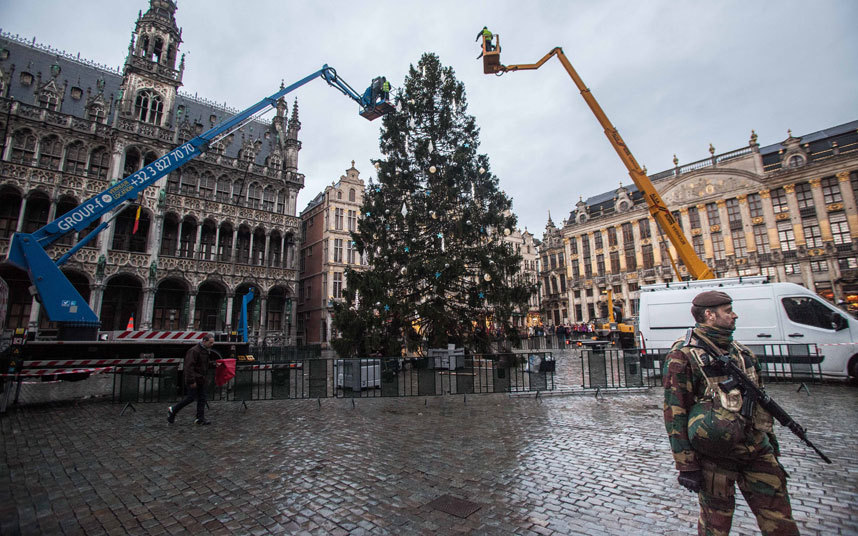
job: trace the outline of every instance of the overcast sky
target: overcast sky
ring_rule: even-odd
[[[798,136],[858,119],[858,0],[774,1],[506,1],[453,0],[415,1],[179,0],[176,19],[184,34],[180,51],[187,55],[183,91],[241,109],[311,73],[327,63],[348,83],[361,92],[373,77],[384,73],[396,88],[424,52],[433,51],[465,84],[470,110],[481,130],[481,152],[487,153],[502,187],[512,198],[520,226],[542,237],[549,210],[558,227],[578,200],[612,190],[631,181],[591,112],[556,58],[535,71],[484,76],[475,37],[484,24],[501,36],[503,64],[533,63],[555,46],[561,46],[639,161],[651,174],[671,167],[674,153],[683,164],[707,157],[710,142],[720,153],[746,146],[752,128],[763,146],[785,140],[788,128]],[[124,61],[138,11],[148,9],[148,0],[0,0],[0,26],[6,31],[118,68]],[[379,120],[370,123],[357,115],[357,106],[321,81],[314,81],[288,96],[298,99],[302,124],[299,170],[306,175],[305,187],[299,197],[298,212],[325,186],[339,179],[353,159],[364,180],[375,174],[369,159],[378,157]]]

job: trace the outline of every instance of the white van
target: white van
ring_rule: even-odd
[[[858,321],[849,314],[835,307],[804,287],[793,283],[769,283],[764,275],[758,277],[730,278],[641,286],[639,313],[639,333],[643,347],[650,349],[667,349],[695,323],[690,313],[691,303],[696,295],[706,290],[721,290],[733,298],[733,310],[738,315],[734,339],[747,345],[814,344],[821,357],[821,371],[824,377],[837,378],[858,377]]]

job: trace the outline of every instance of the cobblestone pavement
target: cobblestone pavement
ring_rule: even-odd
[[[119,413],[123,406],[100,401],[24,406],[0,417],[0,533],[5,534],[435,534],[558,534],[675,535],[696,533],[697,499],[678,486],[662,422],[660,389],[639,393],[563,396],[533,398],[484,395],[397,399],[251,401],[246,411],[236,402],[213,402],[207,415],[213,426],[193,426],[193,408],[186,408],[173,425],[166,424],[165,404],[136,404],[136,412]],[[846,385],[810,385],[810,395],[791,384],[769,386],[769,392],[809,430],[812,439],[835,463],[828,466],[787,430],[778,427],[794,512],[803,534],[858,534],[858,387]],[[465,519],[434,509],[429,503],[445,494],[476,503],[481,507]],[[756,521],[740,497],[732,534],[757,534]]]

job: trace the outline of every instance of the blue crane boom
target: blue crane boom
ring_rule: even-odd
[[[385,95],[373,89],[380,78],[376,78],[364,94],[360,95],[338,76],[334,68],[324,65],[321,69],[263,99],[227,120],[178,147],[136,172],[128,176],[33,233],[17,233],[13,235],[7,259],[11,263],[27,272],[33,285],[30,290],[37,296],[51,321],[78,327],[99,327],[99,318],[59,268],[77,251],[108,226],[111,220],[103,222],[71,248],[69,252],[55,261],[45,252],[48,246],[69,232],[83,230],[113,209],[118,216],[120,206],[132,202],[146,188],[206,151],[211,142],[239,127],[258,113],[270,107],[275,107],[278,99],[317,78],[322,78],[330,85],[358,103],[363,117],[372,120],[393,110]]]

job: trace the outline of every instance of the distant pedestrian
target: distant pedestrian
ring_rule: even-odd
[[[195,424],[202,425],[208,425],[212,423],[206,420],[204,415],[206,404],[205,384],[210,361],[216,354],[210,350],[214,344],[214,338],[213,334],[205,333],[198,344],[189,349],[184,358],[184,371],[183,375],[187,396],[177,405],[169,407],[167,421],[173,423],[178,412],[183,408],[195,400],[197,404]]]

